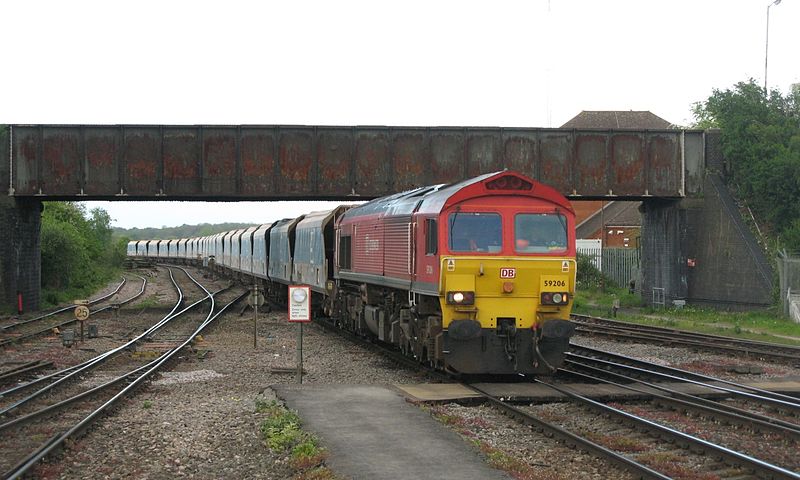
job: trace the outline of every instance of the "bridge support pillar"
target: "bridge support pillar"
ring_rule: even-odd
[[[38,199],[16,198],[1,196],[0,201],[0,309],[16,311],[21,300],[23,311],[38,310],[40,301],[41,269],[40,231],[42,203]]]
[[[686,299],[688,294],[685,248],[684,247],[687,229],[686,210],[681,206],[682,200],[649,199],[642,202],[641,265],[641,293],[644,303],[650,305],[662,301],[667,306],[672,306],[672,301]]]

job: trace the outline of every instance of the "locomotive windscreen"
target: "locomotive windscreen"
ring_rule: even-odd
[[[466,252],[470,251],[489,252],[499,252],[502,248],[502,225],[501,216],[496,213],[458,212],[450,215],[448,220],[449,230],[449,249],[453,252]]]
[[[564,253],[567,249],[567,239],[566,220],[563,215],[552,213],[520,213],[515,216],[515,250],[520,253]]]

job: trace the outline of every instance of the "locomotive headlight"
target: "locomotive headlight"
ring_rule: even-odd
[[[446,303],[453,305],[473,305],[475,299],[474,292],[470,291],[448,291],[446,295]]]
[[[298,303],[303,303],[306,299],[306,295],[307,297],[306,291],[303,289],[296,289],[292,291],[292,298],[293,302]]]
[[[567,305],[569,298],[569,294],[566,292],[542,292],[540,297],[540,301],[541,305]]]

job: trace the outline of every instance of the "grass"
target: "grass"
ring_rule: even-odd
[[[257,398],[256,403],[256,412],[266,414],[267,418],[259,426],[266,445],[274,454],[289,454],[289,464],[294,472],[294,480],[334,480],[338,478],[325,464],[329,454],[326,449],[319,446],[317,437],[301,429],[301,420],[297,413],[284,407],[275,401],[267,402]]]
[[[156,295],[154,294],[150,296],[133,306],[136,310],[141,310],[149,308],[158,308],[164,306],[158,299]]]
[[[48,288],[42,287],[40,295],[40,309],[50,309],[59,306],[72,303],[76,299],[81,299],[88,298],[99,290],[103,288],[115,279],[120,277],[122,272],[121,267],[107,270],[90,284],[82,287],[58,288]]]
[[[613,301],[618,298],[620,306],[616,319],[622,321],[719,335],[777,343],[800,345],[800,325],[782,317],[775,309],[744,312],[728,312],[689,306],[680,309],[672,308],[656,310],[641,306],[641,298],[635,294],[630,294],[624,289],[615,289],[607,288],[605,292],[597,290],[580,290],[576,292],[573,308],[574,313],[610,318]]]
[[[561,478],[557,473],[550,470],[543,471],[535,468],[525,462],[510,455],[503,451],[492,446],[486,442],[478,440],[473,440],[473,444],[485,455],[489,464],[493,467],[504,472],[508,473],[511,478],[518,480],[560,480]]]
[[[647,465],[656,470],[672,478],[683,480],[720,480],[720,477],[714,474],[701,472],[695,472],[691,467],[685,466],[685,458],[673,454],[668,452],[654,452],[639,455],[635,458],[637,462]]]
[[[589,431],[584,431],[579,434],[595,443],[599,444],[615,451],[629,453],[634,453],[646,451],[649,447],[645,444],[634,439],[626,437],[607,435]]]

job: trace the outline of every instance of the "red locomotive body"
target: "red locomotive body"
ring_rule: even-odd
[[[462,373],[539,373],[551,371],[563,361],[563,354],[573,329],[567,320],[574,290],[575,260],[574,214],[566,199],[551,188],[514,172],[497,172],[450,185],[424,187],[368,202],[345,213],[336,225],[336,290],[331,297],[331,309],[346,326],[358,331],[369,332],[424,361]],[[555,234],[551,243],[536,238],[548,234]]]

